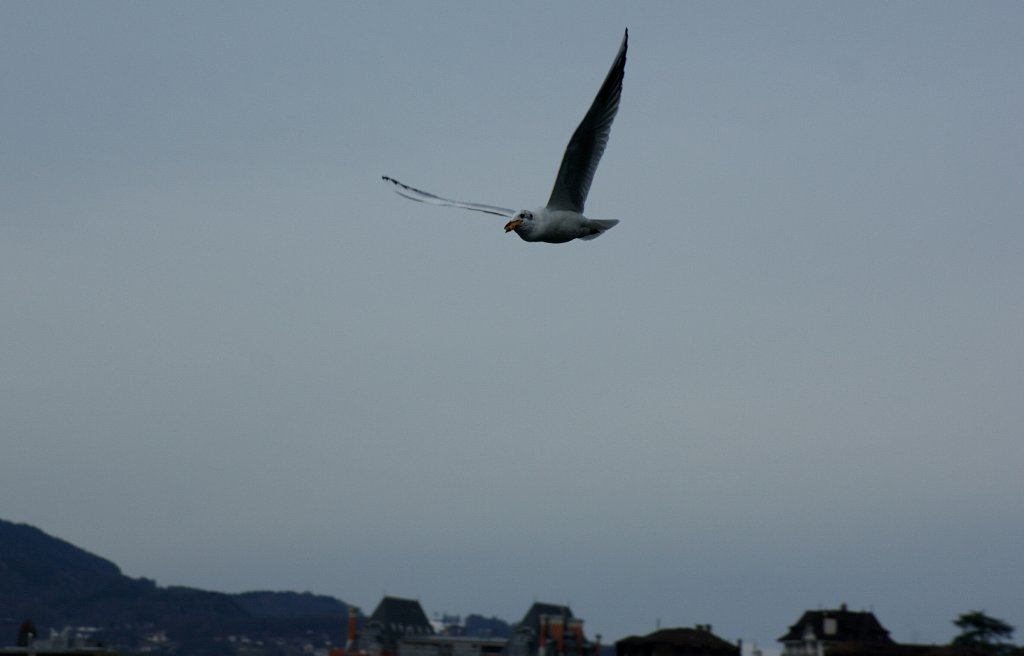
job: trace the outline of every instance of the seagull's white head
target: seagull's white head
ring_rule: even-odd
[[[522,236],[524,234],[528,234],[533,228],[534,215],[531,211],[521,210],[514,214],[512,219],[504,227],[505,232],[515,231]]]

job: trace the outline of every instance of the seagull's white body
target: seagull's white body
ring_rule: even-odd
[[[594,220],[586,218],[582,213],[571,210],[555,209],[544,207],[532,211],[533,220],[523,219],[524,223],[511,227],[524,241],[533,242],[563,243],[576,239],[588,240],[595,238],[618,223],[618,220]],[[517,213],[521,216],[525,213]]]
[[[526,242],[564,243],[576,239],[588,240],[595,238],[618,223],[618,220],[594,220],[583,216],[584,205],[598,164],[606,146],[611,126],[618,109],[622,89],[628,41],[627,29],[618,53],[607,76],[591,106],[569,141],[548,204],[533,211],[522,210],[518,211],[495,206],[446,199],[409,186],[387,176],[383,176],[384,180],[392,185],[396,193],[412,200],[438,205],[458,207],[511,218],[505,226],[505,232],[514,231]]]

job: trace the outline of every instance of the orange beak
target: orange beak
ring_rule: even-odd
[[[506,233],[514,230],[524,223],[522,219],[516,219],[509,222],[503,227]]]

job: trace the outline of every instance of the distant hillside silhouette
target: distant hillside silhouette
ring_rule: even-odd
[[[135,648],[149,640],[154,651],[176,650],[192,655],[232,653],[227,643],[242,636],[251,641],[284,642],[301,641],[319,646],[342,643],[347,604],[332,597],[292,592],[252,592],[233,595],[183,587],[161,587],[148,579],[126,577],[115,564],[31,526],[0,520],[0,646],[14,646],[21,623],[31,618],[42,637],[66,626],[98,627],[95,637],[111,644]]]
[[[508,638],[512,636],[513,626],[501,619],[494,617],[487,618],[477,614],[470,614],[465,619],[465,634],[469,636],[485,636],[499,638]]]

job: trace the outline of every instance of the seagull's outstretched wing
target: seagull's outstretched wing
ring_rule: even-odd
[[[395,192],[408,199],[434,205],[455,207],[483,212],[500,216],[511,217],[517,214],[515,210],[482,204],[446,199],[406,185],[395,179],[382,175],[383,180],[391,184]]]
[[[627,28],[619,51],[606,78],[587,113],[572,136],[567,147],[547,206],[554,209],[564,209],[582,213],[595,172],[608,140],[612,123],[619,107],[625,68],[628,37]]]

